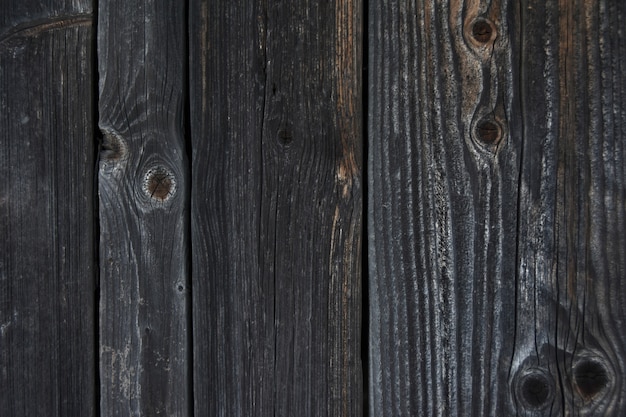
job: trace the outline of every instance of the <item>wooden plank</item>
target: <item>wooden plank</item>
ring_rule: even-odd
[[[194,393],[195,415],[226,416],[279,416],[360,415],[362,410],[360,349],[361,139],[361,4],[350,0],[331,2],[287,2],[200,0],[190,2],[190,70],[193,194],[192,198]]]
[[[185,48],[185,14],[183,2],[157,1],[118,1],[100,2],[98,24],[99,74],[100,78],[99,124],[104,136],[99,166],[101,291],[100,314],[100,348],[101,414],[109,416],[126,416],[152,415],[189,416],[190,397],[188,353],[189,349],[188,300],[188,176],[183,128]]]
[[[43,7],[32,2],[3,2],[0,7],[0,179],[0,339],[0,413],[4,416],[94,416],[96,412],[95,323],[94,312],[96,271],[94,193],[93,185],[95,144],[93,128],[93,33],[89,2],[73,2],[72,8],[55,1]]]
[[[522,146],[519,230],[518,298],[515,352],[511,366],[511,384],[521,415],[564,415],[617,416],[626,413],[626,386],[623,381],[626,370],[626,341],[624,337],[626,252],[624,195],[626,183],[623,149],[626,141],[624,111],[626,107],[624,92],[624,36],[621,30],[626,16],[626,5],[621,2],[547,1],[522,2],[520,20],[524,22],[519,40],[520,64],[520,138]]]
[[[489,10],[481,11],[478,2],[411,2],[383,1],[370,6],[369,47],[369,182],[368,213],[370,289],[370,415],[466,416],[509,415],[500,400],[508,395],[506,364],[510,361],[513,345],[510,329],[514,326],[515,292],[515,268],[519,146],[507,133],[511,116],[511,90],[509,34],[506,3],[493,1]],[[475,21],[486,22],[475,37],[472,27]]]
[[[618,415],[624,414],[624,310],[619,301],[626,297],[623,275],[626,265],[624,229],[624,85],[623,6],[617,2],[556,1],[532,0],[519,2],[501,1],[464,1],[411,3],[386,0],[370,7],[369,183],[370,353],[370,415],[458,416]]]

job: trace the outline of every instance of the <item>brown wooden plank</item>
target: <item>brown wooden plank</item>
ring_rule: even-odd
[[[93,184],[95,141],[93,129],[93,33],[89,2],[74,2],[73,6],[50,2],[44,7],[33,2],[3,2],[0,6],[0,184],[0,414],[4,416],[96,416],[95,335],[96,327],[94,314],[96,270],[94,192]]]
[[[195,415],[224,416],[282,416],[361,415],[360,314],[361,156],[361,4],[350,0],[331,2],[287,2],[199,0],[190,2],[190,78],[193,157],[192,166],[193,327]]]
[[[190,409],[190,393],[188,365],[189,340],[188,311],[188,186],[183,124],[185,41],[185,14],[183,2],[159,1],[120,1],[99,2],[98,37],[100,89],[100,127],[104,136],[99,168],[101,292],[100,313],[100,350],[101,414],[109,416],[188,416]]]
[[[369,184],[370,346],[370,415],[468,416],[624,415],[625,383],[624,307],[626,258],[624,220],[624,108],[624,61],[624,2],[533,0],[519,1],[483,1],[420,2],[383,1],[370,6]]]

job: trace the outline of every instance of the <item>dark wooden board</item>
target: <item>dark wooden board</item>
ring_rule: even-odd
[[[166,415],[186,417],[190,413],[189,357],[188,264],[188,178],[183,126],[185,63],[186,56],[184,3],[167,1],[120,1],[100,2],[98,14],[98,54],[100,85],[99,125],[104,137],[99,167],[100,263],[100,348],[101,414],[108,416]]]
[[[95,142],[93,128],[93,33],[89,2],[76,2],[71,10],[59,4],[37,5],[33,2],[3,2],[0,6],[0,183],[0,415],[17,417],[38,416],[96,416],[95,303],[96,262],[93,186]]]
[[[517,300],[514,353],[509,382],[520,415],[554,415],[619,416],[626,414],[626,337],[624,300],[626,296],[626,234],[624,196],[626,189],[624,150],[626,144],[625,45],[626,3],[619,1],[536,1],[523,1],[520,10],[521,34],[515,49],[519,51],[516,65],[519,69],[518,112],[521,124],[518,134],[522,148],[518,226]]]
[[[361,233],[361,4],[350,0],[331,2],[291,2],[196,0],[190,2],[190,82],[192,147],[193,349],[195,415],[224,416],[355,416],[361,414],[362,386],[360,350],[361,305],[360,259]]]
[[[624,2],[536,1],[383,2],[369,5],[369,195],[368,213],[370,288],[370,415],[468,416],[624,415],[624,310],[626,258],[624,224],[624,94]]]

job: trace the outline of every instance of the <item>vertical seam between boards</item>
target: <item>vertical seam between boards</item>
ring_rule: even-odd
[[[91,51],[91,60],[92,70],[91,79],[92,87],[92,144],[94,148],[93,161],[93,194],[92,198],[93,210],[93,237],[94,241],[93,254],[94,271],[93,276],[93,318],[94,338],[93,343],[94,365],[94,416],[100,417],[101,389],[100,360],[100,240],[101,233],[100,226],[99,171],[100,153],[102,145],[102,134],[99,128],[99,88],[98,33],[98,0],[92,0]]]
[[[187,336],[187,363],[188,415],[194,417],[195,413],[194,388],[194,375],[193,312],[193,256],[192,215],[192,209],[193,149],[191,127],[191,108],[190,71],[191,67],[189,62],[191,58],[190,41],[190,0],[184,0],[183,20],[184,24],[183,31],[183,82],[183,137],[185,144],[187,166],[185,170],[186,178],[185,210],[182,211],[187,214],[185,221],[185,226],[187,249],[185,262],[186,266],[186,287],[185,296]]]
[[[368,417],[370,408],[369,399],[369,318],[369,260],[368,253],[369,249],[368,226],[370,213],[368,209],[369,199],[369,174],[368,170],[369,150],[368,136],[369,112],[369,75],[368,71],[369,55],[369,0],[364,0],[362,4],[361,35],[361,106],[362,152],[361,156],[362,176],[361,226],[361,273],[362,277],[361,284],[361,344],[360,349],[362,373],[361,394],[362,408],[362,416]]]

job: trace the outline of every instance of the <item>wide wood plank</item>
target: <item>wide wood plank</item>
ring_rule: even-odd
[[[95,308],[96,254],[93,174],[95,151],[93,93],[93,31],[90,10],[91,3],[82,1],[72,5],[50,2],[44,5],[33,2],[3,2],[0,6],[0,234],[0,415],[17,417],[40,416],[96,416]]]
[[[626,241],[624,195],[626,184],[624,152],[626,119],[624,35],[622,29],[626,15],[626,6],[623,2],[549,1],[523,1],[520,12],[521,35],[517,42],[520,72],[519,107],[520,128],[518,134],[522,147],[520,186],[515,351],[511,367],[510,383],[519,415],[553,415],[620,416],[626,414],[626,353],[623,300],[626,296]]]
[[[352,0],[287,2],[196,0],[190,2],[190,75],[192,142],[193,351],[195,415],[222,416],[360,416],[362,392],[360,352],[361,302],[360,274],[361,214],[361,4]]]
[[[463,1],[410,3],[392,0],[370,5],[369,46],[369,157],[370,379],[370,415],[468,416],[539,415],[623,415],[624,340],[623,332],[625,284],[624,191],[624,64],[623,5],[608,1]]]
[[[101,412],[103,416],[188,416],[190,411],[188,297],[188,189],[186,155],[183,129],[185,48],[185,15],[183,1],[101,1],[98,16],[98,55],[100,83],[99,124],[104,137],[99,167],[100,253],[100,352]]]

